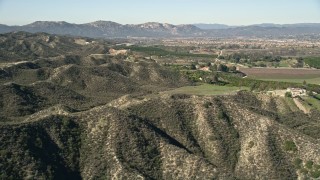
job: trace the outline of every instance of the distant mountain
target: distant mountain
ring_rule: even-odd
[[[220,24],[214,24],[174,25],[165,23],[151,22],[140,24],[129,24],[123,25],[115,22],[107,21],[98,21],[82,24],[74,24],[62,21],[37,21],[33,23],[21,26],[14,26],[0,25],[0,33],[5,33],[15,31],[25,31],[34,33],[37,32],[44,32],[54,34],[91,37],[98,38],[116,38],[139,37],[208,37],[282,37],[305,36],[320,36],[320,24],[314,23],[286,24],[282,25],[269,23],[246,26],[231,26]]]
[[[207,36],[210,37],[216,37],[231,38],[235,37],[254,38],[293,38],[310,37],[319,38],[320,36],[320,27],[270,27],[250,26],[246,26],[242,27],[232,28],[222,30],[216,29],[218,30],[211,30],[207,31]]]
[[[283,24],[265,23],[260,23],[262,24],[258,24],[248,25],[249,26],[254,26],[268,28],[273,28],[278,27],[276,28],[293,27],[305,28],[309,27],[318,28],[320,27],[320,23],[305,23],[287,24]],[[204,30],[221,29],[237,28],[244,27],[248,27],[246,26],[232,26],[223,24],[219,24],[215,23],[216,24],[210,24],[201,23],[197,24],[192,24],[195,26],[199,28]]]
[[[238,26],[231,26],[223,24],[210,24],[201,23],[197,24],[192,24],[195,26],[201,29],[207,30],[212,29],[225,29],[237,27]]]
[[[97,37],[126,37],[130,36],[145,37],[158,37],[181,36],[196,36],[202,33],[200,29],[192,25],[178,25],[166,24],[153,22],[143,23],[145,24],[129,25],[131,24],[124,25],[109,21],[97,21],[89,23],[83,24],[73,24],[65,22],[38,21],[31,24],[26,25],[22,26],[7,26],[3,25],[3,29],[0,25],[0,32],[20,31],[35,32],[45,32],[55,34],[65,34],[78,36]]]
[[[261,23],[263,24],[259,24],[251,25],[251,26],[268,27],[272,27],[287,28],[291,27],[300,28],[320,28],[320,23],[304,23],[288,24],[282,24],[266,23]]]

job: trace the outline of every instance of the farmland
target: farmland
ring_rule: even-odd
[[[312,69],[302,69],[294,68],[296,69],[290,68],[240,68],[240,71],[246,74],[248,78],[263,80],[274,81],[290,82],[303,83],[304,80],[308,83],[313,84],[320,84],[320,70]]]
[[[307,104],[307,108],[309,106],[310,108],[314,108],[318,110],[320,110],[320,101],[317,99],[313,97],[305,97],[302,99],[306,102],[304,103]]]
[[[307,64],[311,67],[313,67],[319,69],[320,67],[320,58],[318,57],[310,57],[308,58],[307,58],[304,60],[306,64]]]

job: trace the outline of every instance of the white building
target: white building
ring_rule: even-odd
[[[305,89],[297,88],[287,88],[287,92],[290,92],[292,95],[292,97],[305,96],[307,96],[307,93]]]

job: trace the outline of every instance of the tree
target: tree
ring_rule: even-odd
[[[304,79],[303,84],[305,87],[307,84],[307,83]]]
[[[257,65],[260,67],[265,67],[268,66],[264,63],[263,62],[259,62]]]
[[[225,59],[225,57],[221,55],[217,57],[219,58],[217,59]]]
[[[314,96],[312,91],[307,91],[307,95],[310,96]]]
[[[191,69],[192,70],[196,70],[196,65],[195,64],[191,64],[190,70]]]
[[[240,57],[236,57],[235,60],[236,63],[239,63],[241,58]]]
[[[218,65],[214,64],[212,66],[211,65],[209,69],[212,71],[217,71],[217,66]]]
[[[214,75],[207,77],[206,80],[207,83],[214,84],[219,82],[218,77],[215,73]]]
[[[229,71],[229,69],[226,65],[222,64],[219,64],[217,67],[217,69],[218,71],[227,72]]]

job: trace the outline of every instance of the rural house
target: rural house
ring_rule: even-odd
[[[305,89],[299,88],[288,88],[287,91],[288,93],[289,91],[292,95],[292,97],[305,96],[307,96],[307,93]]]

